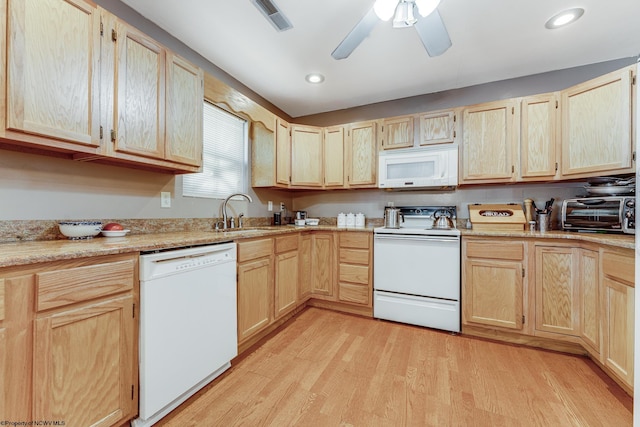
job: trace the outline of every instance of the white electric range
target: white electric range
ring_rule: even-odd
[[[455,226],[457,210],[455,206],[408,206],[399,208],[402,215],[399,228],[389,228],[381,227],[374,229],[374,317],[389,320],[455,332],[460,332],[460,231]],[[451,218],[454,227],[445,229],[433,227],[435,218],[443,214]]]

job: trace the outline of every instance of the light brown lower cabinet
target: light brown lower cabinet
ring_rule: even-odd
[[[487,337],[565,351],[588,354],[629,393],[633,393],[635,254],[633,250],[612,247],[595,243],[554,239],[526,239],[479,237],[463,237],[462,263],[463,267],[462,282],[463,332]],[[534,319],[526,325],[517,322],[527,318],[526,312]]]
[[[85,425],[106,426],[119,425],[133,418],[137,412],[138,402],[137,326],[138,318],[135,304],[137,300],[138,253],[61,261],[25,266],[4,268],[0,270],[0,372],[2,380],[0,402],[3,418],[10,420],[62,420],[67,425]]]
[[[275,255],[274,318],[276,319],[293,310],[297,306],[298,299],[299,261],[298,243],[299,239],[299,235],[295,234],[275,238]]]
[[[326,232],[321,231],[312,233],[312,241],[311,246],[312,250],[311,257],[311,292],[314,298],[318,297],[322,299],[334,300],[335,296],[336,254],[334,232]]]
[[[237,292],[238,340],[239,344],[267,327],[273,319],[273,282],[274,278],[273,253],[273,238],[265,238],[238,243]]]
[[[580,285],[577,265],[579,261],[578,256],[579,249],[562,246],[536,246],[535,253],[536,264],[535,279],[536,301],[536,330],[575,336],[580,336]]]
[[[312,233],[304,232],[300,235],[299,260],[300,263],[299,268],[298,295],[298,303],[303,303],[310,297],[311,293],[312,247]]]
[[[580,249],[579,256],[579,272],[580,294],[580,336],[585,345],[585,348],[594,356],[599,358],[601,350],[601,328],[600,301],[601,295],[599,283],[600,271],[599,262],[600,258],[598,250]]]
[[[510,330],[521,330],[523,326],[523,315],[524,302],[523,285],[525,250],[523,242],[514,242],[490,240],[477,240],[463,239],[463,246],[462,299],[463,305],[462,324],[480,325],[503,328]]]
[[[621,252],[607,250],[602,252],[602,283],[604,306],[603,314],[604,332],[604,341],[603,352],[604,364],[631,389],[633,387],[634,367],[634,333],[635,259],[633,251]]]
[[[137,393],[133,381],[134,361],[131,356],[134,340],[134,326],[132,320],[133,296],[129,295],[40,317],[35,321],[33,383],[34,390],[33,407],[33,420],[64,420],[66,425],[89,426],[111,426],[135,413],[136,408],[131,406]]]

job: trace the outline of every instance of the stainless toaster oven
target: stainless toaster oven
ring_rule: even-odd
[[[608,196],[606,197],[596,197],[569,199],[563,200],[561,217],[562,221],[562,226],[563,230],[580,231],[603,232],[614,232],[631,234],[635,234],[635,196]]]

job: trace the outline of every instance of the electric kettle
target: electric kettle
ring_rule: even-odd
[[[389,206],[385,207],[384,214],[384,228],[396,229],[400,228],[400,222],[404,222],[404,217],[399,208]]]

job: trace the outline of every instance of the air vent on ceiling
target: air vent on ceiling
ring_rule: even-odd
[[[293,28],[292,24],[290,22],[278,7],[272,0],[251,0],[254,4],[269,21],[278,31],[284,31]]]

